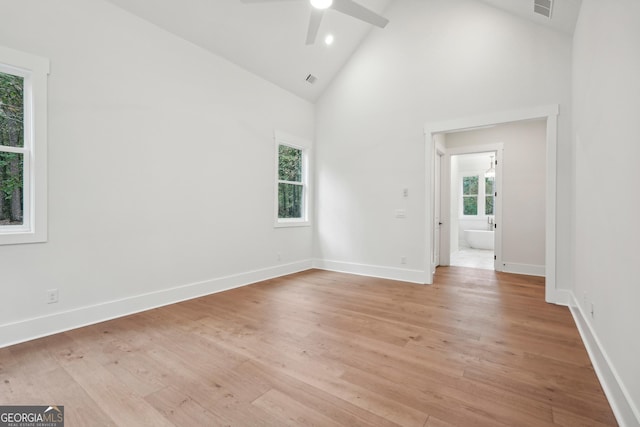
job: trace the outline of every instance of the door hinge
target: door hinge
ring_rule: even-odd
[[[497,224],[494,223],[494,229],[497,229]]]
[[[494,255],[494,260],[497,260],[497,255]]]
[[[495,197],[497,197],[497,192],[495,192]]]

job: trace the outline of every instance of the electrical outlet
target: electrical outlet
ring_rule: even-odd
[[[409,195],[409,190],[408,188],[404,188],[403,191],[403,197],[407,198]]]
[[[282,259],[282,257],[281,252],[277,252],[277,261],[281,261]]]
[[[402,264],[406,264],[406,260],[407,261],[405,256],[402,256],[400,259],[400,263]]]
[[[594,316],[594,305],[592,302],[590,306],[590,311],[591,317],[593,320]]]
[[[52,289],[47,291],[47,304],[57,303],[59,295],[58,294],[58,289]]]

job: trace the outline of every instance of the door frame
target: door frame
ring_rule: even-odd
[[[443,265],[450,265],[450,245],[451,227],[452,225],[450,203],[451,193],[451,157],[461,155],[481,153],[495,153],[496,169],[495,187],[498,193],[494,203],[494,217],[496,226],[494,237],[494,256],[495,254],[494,267],[494,271],[503,271],[502,258],[502,195],[503,181],[502,169],[504,161],[503,153],[504,149],[504,143],[495,143],[447,149],[444,161],[446,171],[443,169],[441,180],[442,186],[441,191],[450,207],[443,212],[447,213],[443,216],[442,221],[446,226],[447,239],[441,239],[441,254],[440,259],[442,259],[442,253],[445,253],[445,258],[448,262]]]
[[[547,302],[562,303],[562,293],[556,287],[556,229],[557,215],[556,208],[557,156],[557,117],[559,113],[559,104],[554,104],[531,108],[489,113],[480,115],[437,122],[429,122],[424,125],[425,143],[425,228],[424,281],[427,285],[433,283],[434,270],[432,266],[434,237],[434,186],[435,182],[434,169],[436,150],[435,136],[440,133],[463,130],[480,127],[536,119],[546,119],[546,197],[545,230],[546,235],[545,250],[545,298]]]
[[[445,164],[446,160],[446,151],[440,147],[435,147],[434,168],[436,171],[435,165],[440,157],[438,166],[440,172],[439,176],[435,176],[434,187],[434,216],[433,220],[434,228],[434,239],[433,246],[432,269],[435,273],[435,267],[442,265],[441,259],[442,261],[443,248],[442,229],[441,225],[445,223],[442,212],[443,212],[443,206],[448,206],[443,204],[443,176],[444,178],[443,168],[446,168]],[[439,207],[440,213],[436,216],[436,207]],[[435,223],[436,218],[440,218],[438,224]],[[437,227],[438,233],[436,239],[435,230]],[[436,194],[438,195],[440,200],[436,200]],[[448,256],[446,265],[448,265]]]

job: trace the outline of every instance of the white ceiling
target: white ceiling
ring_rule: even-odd
[[[370,31],[385,31],[337,12],[329,10],[325,13],[315,45],[305,46],[305,40],[311,5],[305,0],[245,4],[237,0],[107,0],[112,3],[172,33],[220,56],[305,99],[314,103]],[[478,0],[572,35],[581,0],[555,0],[553,20],[533,14],[533,0]],[[388,7],[401,7],[402,0],[357,0],[360,4],[384,16]],[[324,35],[329,32],[334,33],[335,41],[331,47],[323,43]],[[312,85],[305,81],[308,74],[313,74],[318,80]]]

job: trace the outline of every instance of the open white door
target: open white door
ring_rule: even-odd
[[[441,170],[443,153],[436,152],[435,160],[434,177],[434,217],[433,215],[434,223],[434,242],[433,252],[434,256],[433,263],[433,271],[435,274],[435,268],[440,265],[441,230],[442,221],[441,220]]]

